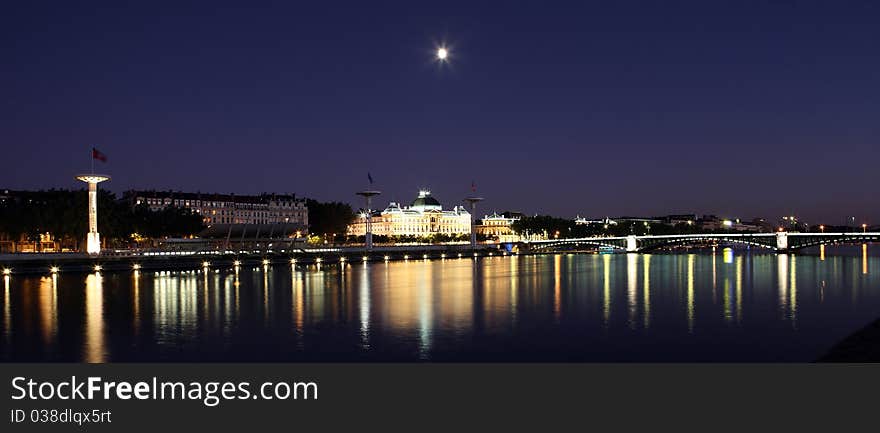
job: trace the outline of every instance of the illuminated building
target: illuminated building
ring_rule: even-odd
[[[744,232],[759,232],[763,231],[762,227],[756,222],[745,222],[738,219],[724,219],[711,215],[707,216],[703,216],[697,223],[700,229],[706,231],[719,231],[717,230]]]
[[[304,200],[297,199],[295,195],[265,194],[253,196],[228,194],[212,194],[153,191],[129,191],[124,196],[134,206],[144,205],[153,211],[159,211],[171,206],[188,209],[202,216],[206,225],[225,224],[298,224],[304,226],[308,226],[308,210]]]
[[[588,219],[584,217],[577,216],[574,222],[577,225],[589,225],[594,224],[613,225],[617,225],[618,222],[607,217],[603,219]]]
[[[519,236],[515,234],[511,227],[514,222],[521,218],[515,216],[501,215],[493,212],[493,214],[484,216],[475,227],[477,234],[485,236],[490,239],[494,239],[500,242],[515,242],[520,240]]]
[[[403,206],[399,203],[393,201],[382,211],[373,213],[371,217],[372,233],[377,236],[415,236],[422,237],[436,234],[455,235],[470,234],[471,215],[463,206],[456,206],[451,210],[443,210],[442,206],[438,200],[434,198],[429,190],[420,190],[417,198],[408,206]],[[364,236],[366,232],[367,216],[366,212],[360,212],[356,217],[355,222],[348,226],[347,235]]]

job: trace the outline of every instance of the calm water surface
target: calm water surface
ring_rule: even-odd
[[[811,361],[825,352],[836,342],[880,316],[880,259],[873,244],[871,254],[865,249],[813,255],[763,255],[727,250],[712,254],[640,255],[554,255],[441,260],[298,267],[281,265],[208,271],[77,274],[6,277],[3,282],[0,358],[4,361],[317,361]]]

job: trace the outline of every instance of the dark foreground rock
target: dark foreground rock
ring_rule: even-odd
[[[880,362],[880,318],[864,328],[847,337],[830,349],[828,353],[817,359],[817,362]]]

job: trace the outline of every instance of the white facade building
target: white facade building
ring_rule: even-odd
[[[294,224],[308,225],[308,210],[304,200],[298,199],[293,195],[271,194],[263,194],[255,196],[153,191],[130,191],[125,194],[133,206],[146,205],[153,211],[159,211],[170,206],[189,209],[202,216],[206,225],[223,224]]]
[[[373,213],[371,220],[373,236],[415,236],[424,237],[436,234],[455,235],[465,235],[470,234],[471,215],[463,206],[456,206],[451,210],[443,210],[441,205],[431,194],[429,190],[421,190],[418,196],[410,206],[403,206],[399,203],[393,201],[382,211]],[[362,212],[356,216],[355,222],[348,226],[348,235],[363,236],[366,232],[366,213]]]

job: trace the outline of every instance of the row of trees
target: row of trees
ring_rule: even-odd
[[[23,240],[34,241],[47,232],[64,244],[74,246],[81,241],[88,229],[87,211],[88,201],[87,190],[54,190],[47,191],[19,192],[10,195],[0,205],[0,236],[10,240]],[[152,212],[144,205],[133,207],[126,201],[121,201],[111,192],[99,189],[97,198],[99,229],[103,239],[112,244],[123,244],[131,241],[134,235],[155,238],[169,236],[178,237],[196,234],[204,228],[202,217],[187,209],[170,207],[158,212]]]
[[[79,245],[87,230],[87,190],[61,190],[53,189],[45,191],[24,191],[8,194],[6,199],[0,203],[0,239],[35,241],[47,232],[66,246]],[[98,207],[99,227],[103,239],[114,245],[125,244],[135,239],[173,237],[184,237],[197,234],[205,228],[202,217],[188,209],[171,207],[158,211],[151,211],[147,205],[131,206],[129,202],[118,199],[114,193],[106,190],[98,190]],[[309,199],[307,203],[309,214],[310,232],[322,238],[340,236],[344,237],[348,225],[354,220],[355,214],[351,206],[340,202],[321,202]]]
[[[576,224],[573,220],[543,215],[538,215],[533,217],[524,217],[514,222],[511,227],[513,231],[522,236],[536,235],[552,238],[574,238],[600,236],[656,235],[693,234],[707,231],[691,224],[681,224],[673,225],[658,223],[650,223],[634,221],[626,221],[615,224]]]
[[[8,195],[6,200],[0,203],[0,239],[35,241],[48,232],[65,247],[74,247],[80,244],[87,230],[87,190],[59,190],[53,189],[48,191],[18,192]],[[125,246],[137,241],[167,237],[184,237],[197,234],[205,228],[202,217],[188,209],[170,206],[158,211],[151,211],[147,205],[132,206],[128,201],[120,200],[110,191],[98,190],[98,207],[99,227],[103,240],[114,246]],[[364,236],[346,236],[347,226],[353,222],[356,215],[350,204],[339,202],[323,202],[307,199],[310,239],[313,243],[335,242],[364,243]],[[416,236],[374,236],[374,243],[440,243],[470,240],[468,233],[456,235],[437,233],[426,237]],[[485,241],[489,237],[478,234],[478,240]]]

